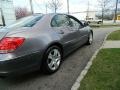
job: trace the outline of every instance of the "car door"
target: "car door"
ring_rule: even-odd
[[[79,28],[79,35],[82,37],[80,38],[81,44],[82,44],[86,43],[88,39],[89,30],[90,28],[89,27],[85,25],[80,21],[81,24]]]
[[[77,36],[78,34],[78,41],[77,39],[79,47],[81,45],[82,45],[87,41],[88,37],[88,27],[83,25],[82,22],[81,22],[76,18],[72,16],[69,16],[71,21],[73,22],[74,28],[75,29],[79,30],[78,31]]]
[[[69,25],[71,30],[75,32],[76,34],[75,33],[76,37],[75,40],[74,40],[76,44],[75,47],[78,46],[82,45],[81,44],[81,40],[80,42],[82,35],[79,30],[81,26],[81,24],[77,21],[75,17],[71,16],[69,16],[70,21],[70,25]]]
[[[51,23],[53,28],[54,28],[54,30],[59,36],[60,34],[61,39],[62,40],[60,40],[64,47],[65,52],[68,53],[74,49],[74,45],[76,44],[76,40],[78,37],[78,35],[76,34],[78,34],[76,30],[72,30],[70,26],[69,27],[70,20],[69,22],[69,17],[67,15],[59,14],[55,16],[54,17]]]

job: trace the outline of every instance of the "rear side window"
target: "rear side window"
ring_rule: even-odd
[[[34,16],[29,16],[18,20],[12,24],[5,27],[3,28],[7,28],[10,29],[14,28],[27,27],[32,27],[40,20],[42,20],[40,19],[44,16],[42,15],[32,15]]]
[[[25,27],[31,27],[35,25],[42,17],[38,17],[34,18],[34,19],[29,21],[29,22],[22,26]]]
[[[54,27],[62,27],[70,25],[69,24],[69,20],[67,16],[65,15],[57,15],[55,16],[54,16],[51,22],[51,26]]]

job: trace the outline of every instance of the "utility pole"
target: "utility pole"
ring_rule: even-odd
[[[31,13],[34,14],[33,6],[33,2],[34,1],[30,0],[30,3]]]
[[[87,11],[86,20],[88,20],[89,16],[89,10],[90,4],[88,0],[88,6]]]
[[[116,0],[116,4],[115,13],[114,19],[114,23],[116,23],[117,16],[118,4],[118,0]]]
[[[47,11],[48,6],[46,2],[45,9],[46,7],[46,15],[48,13],[48,9]]]
[[[5,20],[2,9],[1,7],[0,10],[2,19],[2,23],[4,27],[6,24],[5,25]]]
[[[68,15],[70,13],[69,10],[69,0],[67,0],[67,5]]]
[[[55,14],[57,10],[57,1],[55,0]]]

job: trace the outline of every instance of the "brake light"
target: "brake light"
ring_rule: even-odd
[[[18,37],[7,37],[3,38],[0,42],[0,53],[7,53],[11,52],[15,50],[22,45],[25,39],[26,38]]]

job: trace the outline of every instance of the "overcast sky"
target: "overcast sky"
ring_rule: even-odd
[[[88,0],[69,0],[70,6],[70,12],[79,12],[86,11],[88,7]],[[45,4],[49,2],[47,1],[51,1],[49,0],[33,0],[34,12],[37,13],[46,13]],[[29,9],[30,11],[30,7],[29,0],[13,0],[14,2],[15,7],[25,7]],[[89,0],[90,5],[90,9],[91,11],[95,11],[99,9],[98,5],[98,1],[97,3],[98,0]],[[62,3],[62,7],[56,12],[62,13],[66,13],[67,11],[67,0],[58,0]],[[52,12],[49,8],[48,11],[48,13],[51,13]],[[86,16],[84,15],[86,14],[83,15],[83,13],[81,13],[81,16]],[[116,1],[114,0],[113,0],[114,2]]]
[[[70,12],[75,12],[86,11],[87,10],[88,0],[69,0],[70,4]],[[33,0],[34,7],[34,11],[37,12],[45,13],[45,3],[46,3],[51,0]],[[13,0],[14,2],[15,7],[19,6],[18,7],[20,6],[25,7],[27,7],[29,9],[30,8],[29,5],[29,0]],[[62,6],[58,11],[59,12],[67,12],[67,0],[60,0],[60,1],[63,5]],[[96,10],[97,8],[96,9],[97,4],[97,0],[90,0],[90,9],[92,10]],[[50,12],[52,11],[48,9],[48,12]]]

